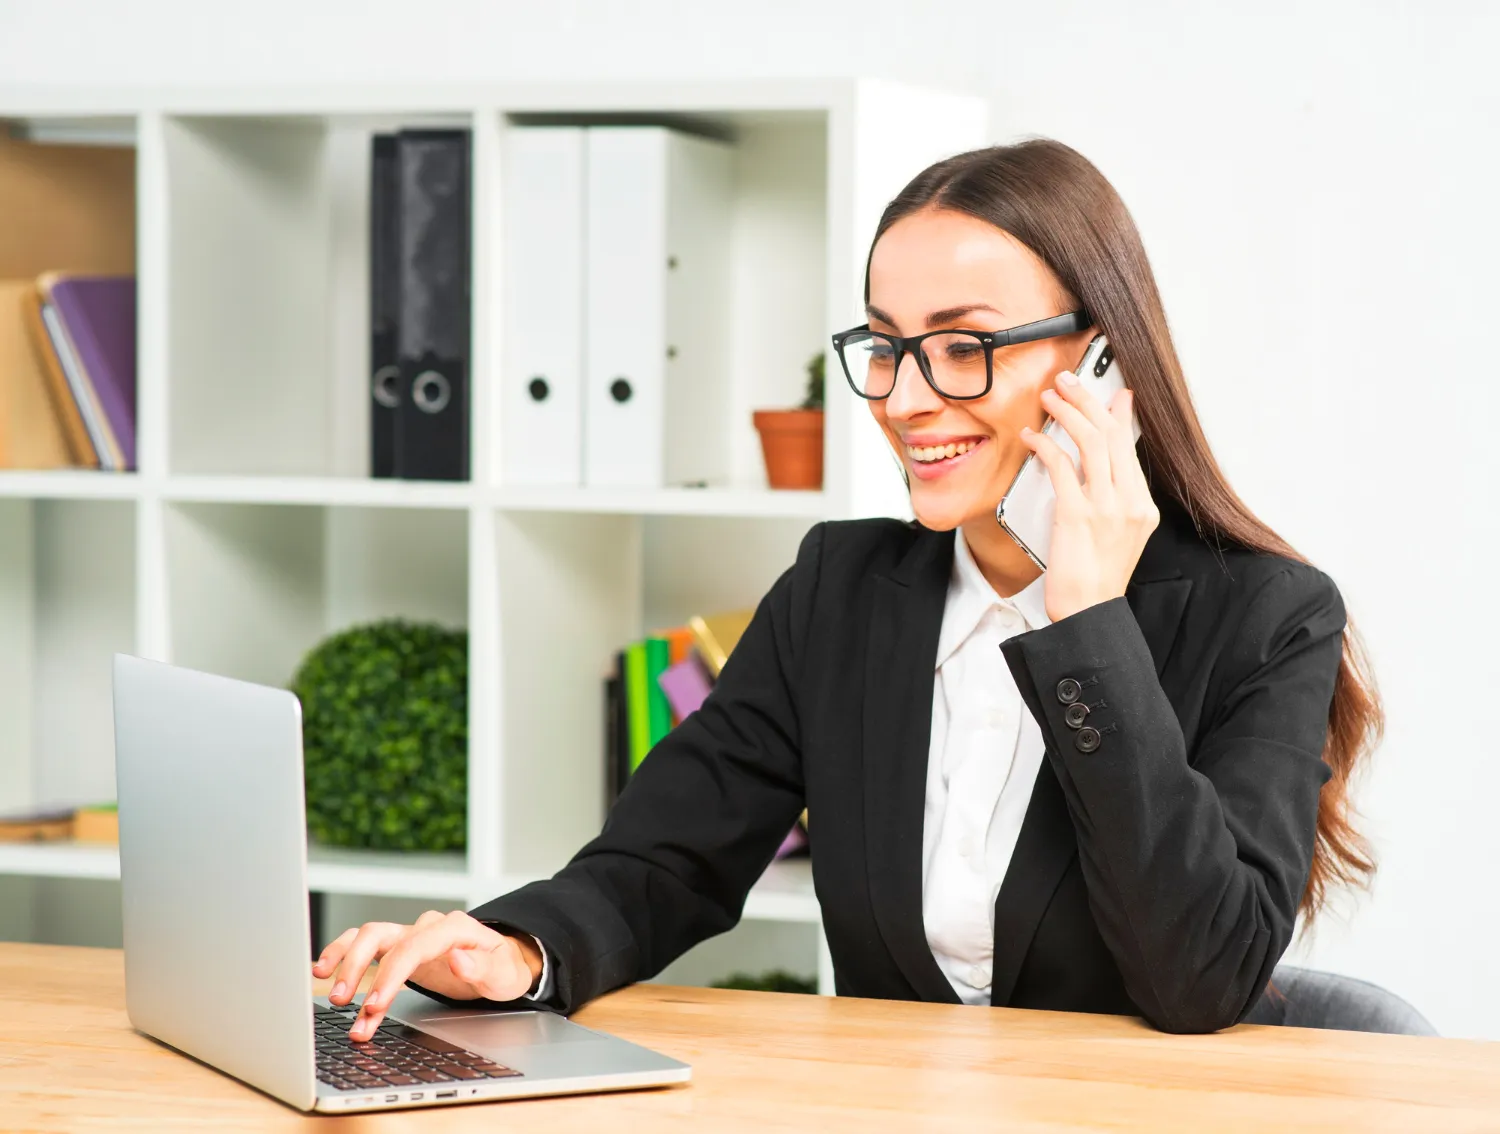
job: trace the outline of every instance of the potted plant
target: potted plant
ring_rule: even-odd
[[[312,839],[325,846],[390,850],[453,851],[465,849],[467,803],[467,633],[433,624],[386,619],[341,630],[320,643],[304,659],[290,685],[302,703],[307,825]]]
[[[821,351],[807,363],[807,391],[800,406],[793,409],[755,411],[753,420],[760,437],[769,486],[779,489],[821,489],[823,478],[824,397],[825,355]]]

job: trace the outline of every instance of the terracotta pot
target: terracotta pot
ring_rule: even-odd
[[[773,488],[794,489],[821,489],[823,480],[824,410],[757,410],[753,415],[753,422],[760,436],[769,485]]]

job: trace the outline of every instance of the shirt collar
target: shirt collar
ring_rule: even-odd
[[[953,562],[935,665],[940,668],[973,632],[988,611],[995,606],[1012,608],[1020,614],[1028,631],[1051,625],[1045,607],[1045,571],[1014,596],[1003,597],[998,594],[981,572],[960,529],[954,531]]]

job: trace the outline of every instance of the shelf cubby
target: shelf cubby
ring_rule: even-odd
[[[368,325],[370,139],[374,132],[410,126],[470,126],[472,115],[457,113],[392,114],[176,115],[162,123],[167,225],[167,302],[172,313],[167,353],[171,471],[181,475],[368,477]]]
[[[464,512],[432,509],[392,509],[181,502],[168,505],[165,524],[171,658],[175,663],[246,680],[285,687],[308,651],[332,632],[379,618],[400,617],[457,626],[467,626],[467,526]]]
[[[112,657],[136,649],[136,543],[133,505],[128,502],[0,499],[0,808],[11,810],[106,801],[114,797]]]

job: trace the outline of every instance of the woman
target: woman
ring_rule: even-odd
[[[728,929],[796,814],[809,808],[814,874],[839,994],[1136,1014],[1171,1032],[1209,1032],[1241,1021],[1259,1000],[1301,914],[1315,914],[1330,883],[1362,880],[1373,867],[1350,821],[1348,778],[1382,726],[1379,704],[1336,586],[1254,517],[1224,481],[1193,412],[1139,234],[1112,188],[1088,161],[1058,142],[1036,141],[961,154],[925,170],[886,208],[867,264],[868,329],[838,340],[850,384],[865,399],[906,471],[915,519],[819,523],[765,598],[707,702],[658,745],[614,807],[602,832],[557,875],[464,913],[428,913],[411,926],[371,923],[340,936],[313,967],[345,1004],[372,959],[383,962],[352,1035],[369,1036],[403,982],[466,1003],[542,1000],[566,1012],[611,989],[652,975],[695,943]],[[995,524],[994,506],[1029,451],[1043,462],[1059,496],[1048,571],[1041,573]],[[1094,333],[1106,332],[1131,387],[1106,407],[1068,379]],[[1080,447],[1084,480],[1053,441],[1036,431],[1051,414]],[[1016,342],[985,351],[974,333],[1019,327]],[[1132,407],[1143,429],[1138,446],[1129,439]]]

